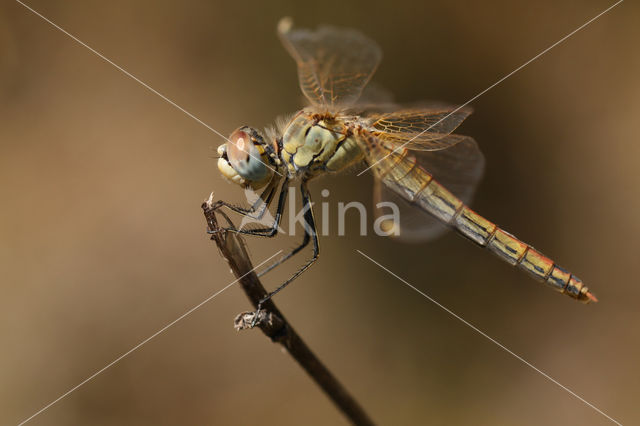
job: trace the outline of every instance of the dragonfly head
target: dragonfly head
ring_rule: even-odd
[[[218,146],[218,153],[220,157],[218,160],[218,167],[223,176],[230,181],[245,187],[250,187],[254,189],[258,189],[268,183],[273,176],[274,172],[273,166],[268,165],[271,163],[263,136],[256,130],[247,126],[243,126],[235,130],[230,136],[226,144]]]

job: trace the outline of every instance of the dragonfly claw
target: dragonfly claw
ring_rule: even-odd
[[[261,308],[260,304],[259,304],[256,311],[253,313],[253,317],[251,322],[250,327],[251,328],[255,327],[259,321],[259,320],[263,320],[267,313],[265,310],[261,310]],[[263,318],[261,318],[260,319],[261,313]]]

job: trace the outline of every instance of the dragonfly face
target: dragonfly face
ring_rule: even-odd
[[[400,210],[399,238],[411,241],[426,241],[440,235],[444,229],[452,229],[557,291],[584,302],[597,301],[582,281],[530,246],[467,207],[484,170],[484,158],[473,138],[452,133],[470,113],[470,109],[435,105],[420,107],[401,107],[388,99],[364,100],[360,97],[383,56],[376,43],[355,30],[326,27],[314,31],[303,29],[293,30],[291,20],[285,18],[278,24],[278,33],[283,44],[297,64],[300,89],[310,103],[266,140],[254,129],[243,127],[233,132],[228,143],[220,147],[219,169],[226,178],[245,187],[265,188],[259,198],[262,203],[243,209],[221,201],[217,206],[226,206],[241,214],[261,216],[274,198],[281,183],[275,220],[271,227],[249,230],[229,228],[230,231],[246,234],[272,236],[276,234],[284,209],[288,184],[299,183],[305,214],[305,235],[301,245],[285,256],[277,264],[290,258],[312,241],[314,257],[272,294],[277,292],[307,269],[318,256],[319,249],[310,194],[306,182],[323,173],[339,172],[356,163],[366,162],[374,175],[374,198],[377,203],[386,201],[395,204]],[[276,177],[273,168],[279,169]]]

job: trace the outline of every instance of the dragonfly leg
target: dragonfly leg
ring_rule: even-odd
[[[282,257],[257,274],[258,277],[261,277],[272,270],[279,266],[286,261],[295,255],[307,246],[311,239],[312,232],[307,232],[306,227],[312,225],[305,225],[305,231],[304,236],[302,241],[299,245]],[[306,215],[310,213],[313,226],[314,232],[315,234],[315,224],[313,220],[312,212],[307,214],[307,210],[311,210],[311,203],[306,204],[303,197],[303,209],[305,209],[305,223],[307,223],[307,219]]]
[[[286,201],[288,184],[288,179],[285,178],[281,187],[278,202],[276,213],[273,224],[267,227],[252,229],[238,229],[232,226],[212,231],[211,230],[207,231],[209,234],[222,231],[232,232],[245,235],[252,235],[257,236],[272,237],[276,235],[281,221]],[[239,213],[243,214],[243,212],[237,210],[233,210]],[[227,203],[219,205],[218,208],[223,205],[227,206]],[[247,216],[251,217],[248,213],[243,216]],[[262,214],[264,214],[263,210]]]
[[[257,274],[258,277],[261,277],[275,268],[279,266],[286,261],[292,257],[307,246],[310,240],[309,234],[305,232],[304,238],[300,245],[295,248],[281,258],[270,265],[262,271]]]
[[[317,235],[317,231],[313,214],[309,192],[305,181],[303,181],[300,187],[304,212],[305,226],[305,237],[301,245],[261,273],[262,275],[277,266],[297,253],[308,244],[309,240],[313,240],[313,251],[312,258],[307,261],[304,265],[282,284],[259,301],[255,315],[252,322],[251,327],[255,326],[258,318],[258,314],[262,307],[262,305],[283,289],[308,269],[317,259],[319,255],[319,245]]]
[[[235,212],[243,216],[245,216],[255,220],[260,220],[270,205],[277,190],[277,179],[274,178],[263,191],[255,202],[248,208],[241,207],[221,200],[216,201],[211,207],[211,210],[217,210],[222,207],[226,207]]]

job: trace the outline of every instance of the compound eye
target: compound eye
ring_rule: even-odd
[[[238,164],[244,162],[250,161],[251,155],[251,151],[255,149],[255,145],[251,140],[249,135],[244,130],[236,130],[231,135],[227,144],[226,153],[232,165]]]
[[[266,178],[269,174],[269,169],[263,161],[261,154],[254,141],[251,133],[244,130],[246,128],[240,128],[232,133],[226,145],[226,152],[229,163],[237,172],[240,176],[249,181],[260,181]]]

